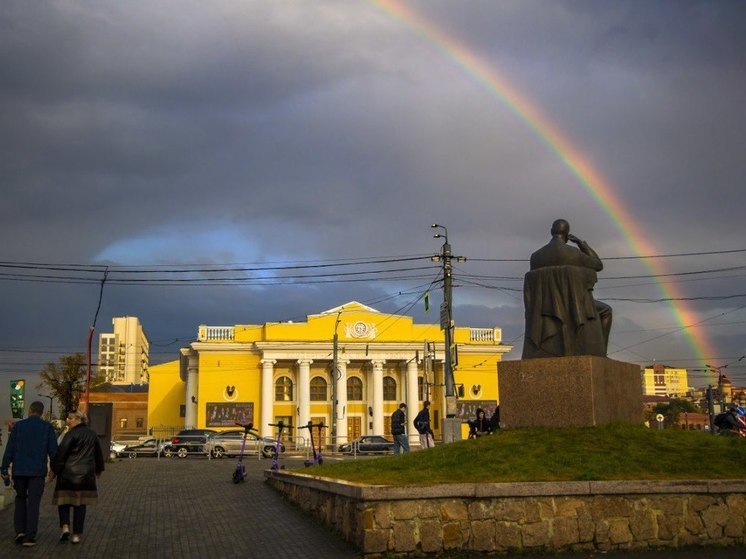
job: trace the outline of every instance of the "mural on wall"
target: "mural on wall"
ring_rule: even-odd
[[[207,418],[206,427],[235,427],[237,423],[243,425],[254,422],[254,402],[232,402],[228,403],[222,402],[207,402],[206,407]]]
[[[479,408],[483,409],[487,418],[490,418],[494,412],[497,406],[497,402],[494,400],[459,400],[457,403],[457,417],[464,423],[474,419],[476,416],[476,409]]]

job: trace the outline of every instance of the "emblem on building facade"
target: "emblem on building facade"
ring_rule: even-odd
[[[345,324],[345,335],[350,338],[365,339],[372,339],[376,337],[376,333],[375,324],[358,321],[357,322]]]

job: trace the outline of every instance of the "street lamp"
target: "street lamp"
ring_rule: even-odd
[[[50,420],[54,419],[53,412],[53,397],[45,394],[40,394],[39,392],[38,396],[46,398],[49,398],[50,402],[49,403],[49,416]]]

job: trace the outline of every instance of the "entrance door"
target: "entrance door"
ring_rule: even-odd
[[[283,429],[282,437],[281,441],[294,442],[295,440],[295,436],[294,429],[289,430],[287,429]],[[274,423],[277,424],[281,422],[285,425],[291,425],[292,417],[290,416],[275,416]],[[272,427],[272,438],[277,438],[278,427]]]
[[[317,427],[313,427],[313,437],[314,443],[317,447],[321,448],[325,448],[328,443],[329,433],[330,428],[325,417],[311,417],[311,420],[314,425],[317,425],[322,422],[324,426],[321,430],[321,437],[319,437],[319,431]]]
[[[88,414],[88,426],[96,432],[105,455],[108,455],[112,436],[112,431],[111,427],[113,411],[113,403],[94,403],[89,405]]]
[[[360,417],[354,417],[350,416],[347,420],[347,440],[351,441],[361,436],[362,435],[361,428],[362,421]]]

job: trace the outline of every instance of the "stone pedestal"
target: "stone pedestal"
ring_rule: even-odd
[[[442,418],[442,442],[445,444],[455,442],[461,440],[461,431],[462,423],[460,419],[456,418]]]
[[[514,428],[540,426],[551,427],[579,427],[594,426],[616,421],[639,423],[643,421],[642,406],[642,381],[640,366],[596,356],[569,356],[567,357],[531,359],[501,362],[498,366],[498,379],[501,422],[506,428]]]

